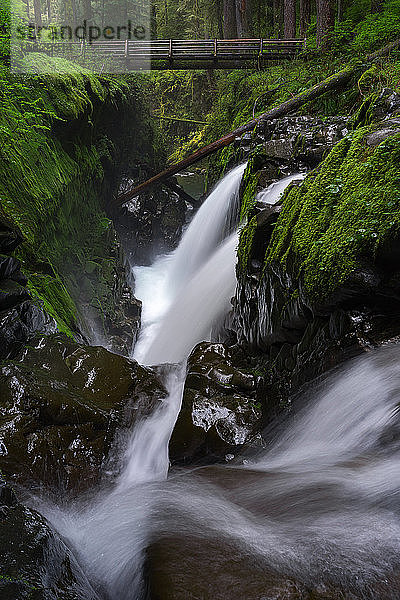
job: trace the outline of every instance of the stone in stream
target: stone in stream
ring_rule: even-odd
[[[115,468],[112,449],[117,446],[116,435],[122,444],[124,436],[137,420],[151,414],[162,398],[166,397],[166,391],[153,372],[124,357],[113,354],[101,347],[85,347],[60,334],[38,337],[13,361],[3,362],[0,368],[0,469],[16,482],[60,493],[69,492],[82,492],[100,480],[102,470],[111,471]]]
[[[294,600],[395,600],[400,597],[400,579],[396,571],[387,566],[365,582],[349,556],[343,568],[331,567],[327,540],[322,541],[322,549],[314,548],[321,541],[312,537],[310,525],[325,517],[330,510],[335,514],[345,502],[333,481],[326,486],[301,484],[297,488],[288,486],[288,473],[255,471],[249,469],[215,466],[197,469],[169,481],[170,491],[164,503],[161,493],[158,508],[160,519],[146,552],[146,576],[151,600]],[[344,562],[348,550],[344,541],[342,550]],[[354,517],[359,513],[355,499]],[[296,533],[291,537],[291,524]]]
[[[38,512],[27,507],[20,503],[12,490],[0,475],[0,538],[8,543],[0,543],[0,596],[2,600],[99,600],[75,559],[58,535]]]
[[[252,374],[245,373],[235,366],[231,353],[226,345],[203,342],[194,348],[188,362],[189,368],[185,385],[181,410],[170,443],[170,459],[173,464],[183,464],[215,462],[235,453],[257,433],[261,422],[261,412],[254,399],[256,379]]]

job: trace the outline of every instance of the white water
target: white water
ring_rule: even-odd
[[[134,350],[134,358],[144,364],[158,364],[162,362],[178,362],[183,360],[195,344],[210,333],[213,321],[223,313],[234,291],[235,279],[234,269],[235,259],[233,237],[228,249],[220,250],[219,246],[228,235],[232,233],[237,225],[239,186],[247,163],[243,163],[228,173],[216,186],[204,202],[186,230],[177,249],[169,255],[159,257],[151,267],[137,267],[133,269],[136,283],[135,296],[143,302],[141,334]],[[170,341],[165,338],[171,330],[173,331]],[[155,341],[161,325],[160,341]],[[159,342],[163,350],[156,351]],[[197,293],[202,300],[201,304],[196,298]],[[171,329],[172,321],[176,330]],[[197,310],[193,311],[195,301]],[[213,306],[215,302],[215,316]]]
[[[141,600],[147,597],[142,575],[146,549],[154,542],[165,544],[161,562],[171,562],[190,598],[195,583],[198,596],[207,600],[240,598],[247,599],[247,587],[256,585],[259,577],[261,589],[268,583],[265,574],[270,570],[285,577],[292,577],[313,588],[323,585],[342,586],[356,595],[344,597],[399,600],[400,595],[391,571],[399,572],[400,557],[400,455],[398,406],[400,402],[400,348],[396,346],[371,353],[332,375],[326,383],[308,394],[307,407],[294,416],[269,450],[263,451],[244,466],[203,469],[166,479],[168,468],[167,444],[180,404],[183,371],[171,371],[168,382],[169,396],[159,411],[136,427],[126,453],[123,472],[114,490],[85,505],[77,505],[66,510],[43,508],[44,513],[69,542],[103,597],[112,600]],[[236,233],[221,245],[215,236],[215,247],[207,251],[176,296],[167,280],[172,262],[180,252],[159,259],[154,266],[137,272],[137,289],[143,292],[145,318],[142,351],[147,363],[178,361],[186,357],[195,341],[209,332],[213,320],[228,307],[234,279]],[[178,546],[171,550],[165,539],[177,539]],[[381,584],[382,595],[373,591],[377,580]],[[214,544],[212,552],[206,549],[209,542]],[[266,591],[256,597],[270,597]]]
[[[271,184],[264,190],[258,193],[256,197],[257,202],[261,204],[272,205],[276,204],[282,196],[285,190],[292,181],[299,180],[303,180],[307,174],[303,173],[296,173],[298,174],[291,175]]]

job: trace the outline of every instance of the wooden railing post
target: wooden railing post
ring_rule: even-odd
[[[128,39],[126,39],[125,42],[125,58],[128,58],[129,56],[129,50]]]

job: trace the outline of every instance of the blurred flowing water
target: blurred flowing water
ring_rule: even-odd
[[[400,400],[400,349],[397,345],[376,350],[346,365],[307,393],[305,408],[295,411],[270,446],[235,466],[205,467],[168,476],[168,443],[180,406],[187,354],[195,343],[206,336],[216,318],[228,309],[235,284],[235,251],[238,237],[229,221],[229,205],[234,204],[244,165],[223,179],[205,203],[210,210],[225,192],[225,214],[208,222],[206,240],[197,240],[204,222],[200,212],[189,227],[177,252],[161,258],[151,267],[136,269],[137,293],[144,303],[144,330],[135,356],[146,364],[181,363],[169,368],[167,382],[169,397],[152,417],[136,426],[122,462],[123,467],[115,488],[67,508],[43,506],[42,511],[67,540],[98,590],[100,597],[110,600],[140,600],[150,597],[145,573],[158,573],[167,570],[178,573],[184,592],[178,598],[227,599],[304,598],[268,592],[268,580],[292,579],[311,589],[346,591],[317,598],[365,598],[400,599],[399,571],[400,543],[400,444],[398,411]],[[183,246],[191,236],[199,243],[187,262],[183,261]],[[183,273],[176,277],[176,262],[184,262]],[[196,237],[190,229],[199,227]]]

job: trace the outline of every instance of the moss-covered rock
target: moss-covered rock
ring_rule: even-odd
[[[385,245],[397,236],[400,223],[400,140],[399,125],[391,120],[365,128],[361,128],[338,143],[321,166],[313,173],[309,175],[301,186],[289,191],[285,198],[282,211],[266,253],[266,266],[276,262],[289,265],[295,274],[303,279],[306,292],[314,298],[326,296],[346,280],[362,260],[374,260]]]
[[[107,462],[111,448],[116,442],[116,431],[120,444],[137,420],[150,415],[166,393],[163,387],[152,372],[121,356],[110,353],[102,347],[85,347],[59,334],[37,339],[13,361],[2,364],[0,370],[0,432],[1,446],[0,467],[7,475],[23,485],[29,484],[60,492],[82,491],[100,480],[102,466]]]

